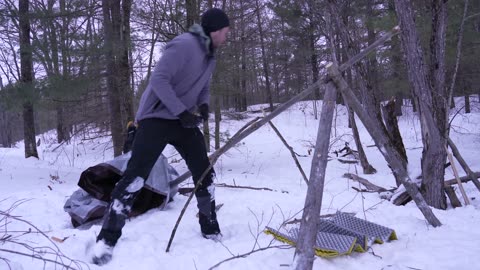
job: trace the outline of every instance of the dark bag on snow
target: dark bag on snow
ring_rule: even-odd
[[[71,216],[72,226],[77,227],[90,221],[103,217],[104,214],[111,200],[111,194],[115,185],[120,179],[132,154],[130,152],[117,157],[110,161],[90,167],[81,174],[78,184],[81,188],[74,192],[64,205],[64,210]],[[168,164],[167,159],[162,155],[160,155],[136,200],[132,208],[131,216],[139,215],[153,208],[161,207],[162,208],[169,202],[178,191],[178,187],[170,183],[179,176],[174,168]]]

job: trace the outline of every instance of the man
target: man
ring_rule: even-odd
[[[229,18],[222,10],[214,8],[206,11],[201,17],[201,26],[196,24],[191,27],[188,33],[181,34],[167,44],[159,61],[141,98],[139,108],[136,115],[138,127],[132,147],[132,155],[122,179],[117,184],[112,193],[112,202],[109,207],[109,211],[105,214],[102,228],[98,236],[93,251],[93,263],[100,265],[107,263],[111,260],[113,248],[121,235],[121,231],[135,199],[145,182],[154,164],[168,143],[173,145],[183,158],[192,174],[193,180],[195,184],[210,165],[203,136],[198,126],[202,119],[208,121],[209,113],[209,84],[215,64],[214,50],[225,43],[227,34],[229,30]],[[212,183],[215,171],[210,170],[195,194],[199,211],[199,222],[202,235],[206,238],[214,238],[220,235],[220,230],[215,211],[214,187]],[[201,116],[197,116],[193,114],[196,109]]]

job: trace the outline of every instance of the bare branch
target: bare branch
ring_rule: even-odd
[[[270,120],[269,123],[272,128],[282,142],[290,152],[293,159],[294,159],[295,163],[301,174],[306,184],[308,185],[308,179],[296,156],[296,154],[292,147],[290,146],[284,138],[279,131]]]
[[[252,254],[270,249],[278,248],[279,249],[288,249],[293,248],[292,246],[288,245],[277,245],[275,246],[269,246],[262,248],[257,249],[246,253],[231,257],[220,262],[209,268],[209,270],[211,270],[216,268],[219,266],[224,263],[235,259],[244,258]]]

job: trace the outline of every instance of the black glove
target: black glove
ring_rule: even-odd
[[[185,128],[196,128],[201,123],[202,119],[200,116],[197,116],[193,114],[186,110],[185,111],[178,115],[180,121],[182,126]]]
[[[198,112],[199,112],[201,116],[204,121],[208,121],[209,117],[209,105],[207,104],[201,104],[198,108]]]

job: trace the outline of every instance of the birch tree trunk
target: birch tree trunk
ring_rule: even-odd
[[[21,74],[20,80],[26,93],[23,105],[24,137],[25,149],[25,158],[34,157],[38,158],[38,154],[36,146],[35,134],[34,108],[31,99],[34,90],[33,83],[33,73],[32,50],[30,39],[29,0],[19,0],[19,10],[18,8],[19,16],[20,38],[20,52]]]

